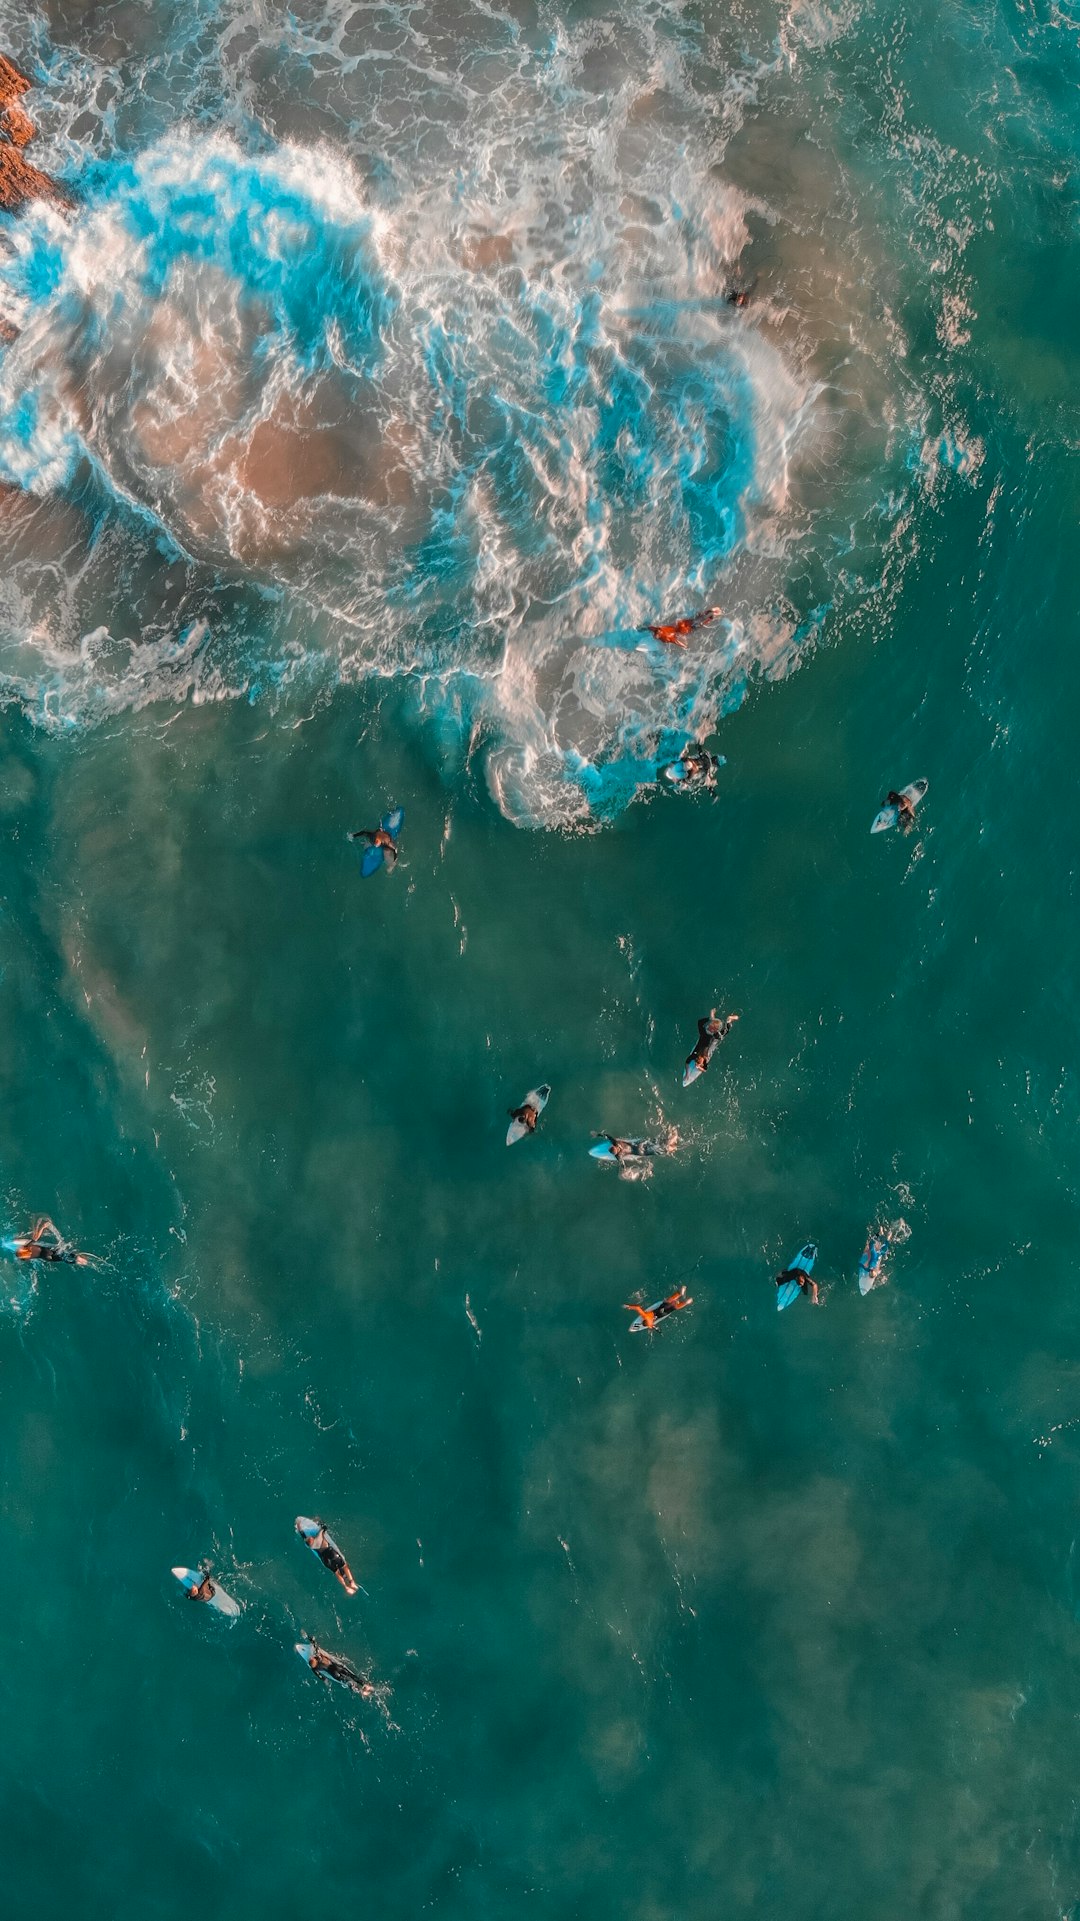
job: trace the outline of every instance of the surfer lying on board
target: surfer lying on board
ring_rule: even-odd
[[[541,1109],[528,1101],[519,1107],[507,1110],[511,1120],[518,1122],[531,1134],[536,1131]]]
[[[698,1018],[698,1041],[686,1061],[686,1066],[696,1063],[702,1073],[706,1071],[717,1048],[740,1018],[736,1013],[720,1019],[716,1015],[716,1010],[712,1009],[708,1018]]]
[[[398,856],[399,849],[395,839],[386,829],[380,827],[374,830],[357,830],[350,832],[349,839],[353,841],[362,841],[373,847],[382,849],[386,864],[392,868]]]
[[[725,295],[725,303],[736,309],[745,309],[749,305],[757,283],[755,279],[748,287],[731,287]]]
[[[909,830],[915,821],[915,806],[910,796],[904,793],[891,790],[887,795],[885,805],[895,807],[897,811],[897,824],[905,831]]]
[[[686,770],[685,778],[689,781],[698,782],[711,789],[715,790],[717,783],[717,774],[724,761],[702,748],[689,749],[684,749],[680,758]]]
[[[774,1277],[778,1289],[790,1282],[795,1282],[812,1305],[819,1304],[819,1292],[817,1282],[800,1267],[790,1267]]]
[[[591,1138],[607,1142],[613,1156],[618,1161],[651,1157],[674,1152],[678,1141],[678,1130],[673,1126],[668,1129],[664,1141],[615,1137],[607,1133],[592,1131]]]
[[[374,1685],[354,1669],[344,1659],[329,1654],[312,1638],[310,1642],[311,1653],[308,1658],[308,1664],[313,1672],[326,1674],[330,1678],[348,1687],[365,1698],[376,1693]]]
[[[298,1526],[297,1531],[323,1564],[338,1580],[348,1594],[353,1595],[359,1590],[344,1555],[329,1535],[324,1524],[319,1521],[317,1534],[308,1534]]]
[[[28,1235],[18,1237],[7,1244],[20,1260],[85,1266],[91,1264],[91,1257],[81,1252],[63,1239],[55,1225],[48,1217],[38,1217],[32,1224]]]
[[[186,1588],[185,1591],[189,1599],[207,1602],[212,1600],[216,1592],[215,1586],[211,1579],[208,1565],[204,1563],[201,1570],[202,1576],[201,1581]]]
[[[648,634],[665,645],[686,648],[688,637],[699,629],[709,625],[721,615],[722,611],[719,607],[710,607],[691,616],[681,618],[671,623],[645,626],[637,631]]]
[[[644,1307],[632,1304],[623,1304],[625,1310],[637,1316],[637,1321],[631,1331],[638,1327],[651,1331],[664,1319],[670,1315],[692,1304],[692,1297],[687,1296],[687,1287],[684,1285],[667,1297],[650,1307]]]

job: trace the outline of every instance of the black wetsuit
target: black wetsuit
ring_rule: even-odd
[[[22,1258],[57,1264],[77,1264],[79,1259],[77,1250],[50,1243],[31,1243],[22,1252]]]
[[[529,1132],[535,1131],[537,1126],[539,1116],[537,1108],[528,1105],[524,1105],[516,1109],[508,1110],[511,1119],[520,1123],[526,1127]]]
[[[312,1544],[319,1559],[328,1570],[336,1576],[348,1572],[345,1558],[337,1546],[327,1541],[321,1546]]]
[[[798,1285],[803,1293],[807,1293],[811,1282],[811,1277],[802,1268],[790,1268],[775,1276],[776,1287],[781,1287],[787,1283],[793,1281]]]
[[[312,1644],[315,1656],[314,1667],[316,1672],[324,1673],[330,1678],[349,1687],[356,1692],[362,1694],[367,1690],[369,1683],[345,1662],[325,1653],[317,1644]]]

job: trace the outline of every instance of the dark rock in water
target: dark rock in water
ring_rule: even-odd
[[[34,124],[19,104],[22,95],[28,91],[31,83],[10,61],[0,54],[0,209],[16,213],[32,199],[45,199],[65,208],[73,205],[72,195],[49,176],[34,167],[26,160],[23,150],[35,134]]]

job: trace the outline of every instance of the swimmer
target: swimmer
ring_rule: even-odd
[[[38,1217],[32,1224],[28,1235],[18,1237],[8,1244],[19,1260],[72,1265],[83,1267],[91,1264],[91,1257],[65,1241],[49,1217]]]
[[[795,1282],[812,1305],[820,1305],[818,1285],[801,1267],[791,1267],[777,1275],[775,1279],[778,1289],[789,1282]]]
[[[740,1018],[736,1013],[721,1019],[717,1017],[716,1010],[712,1009],[708,1018],[698,1018],[698,1041],[685,1062],[686,1068],[696,1063],[701,1073],[706,1071],[717,1048]]]
[[[397,861],[399,850],[395,838],[383,827],[373,830],[357,830],[350,832],[348,838],[353,841],[362,841],[373,847],[382,849],[387,867],[392,868]]]
[[[301,1523],[302,1517],[296,1521],[296,1530],[302,1539],[316,1554],[325,1567],[336,1577],[350,1597],[358,1592],[358,1586],[345,1558],[321,1521],[316,1521],[316,1532],[309,1532]]]
[[[371,1681],[361,1675],[340,1657],[329,1655],[313,1638],[309,1641],[311,1651],[308,1657],[308,1666],[317,1674],[324,1674],[367,1699],[377,1691]]]
[[[897,811],[897,823],[904,832],[909,831],[915,820],[915,806],[910,796],[896,791],[891,791],[887,794],[885,805],[895,807]]]
[[[184,1589],[189,1599],[205,1602],[213,1600],[217,1590],[211,1579],[208,1564],[204,1563],[201,1566],[202,1577],[201,1581]]]
[[[688,617],[684,617],[667,624],[647,625],[638,630],[651,636],[665,645],[686,648],[688,637],[699,629],[708,625],[721,616],[722,610],[718,607],[710,607]]]
[[[663,1320],[673,1313],[692,1305],[692,1297],[688,1297],[685,1285],[649,1308],[631,1304],[624,1304],[624,1309],[638,1317],[630,1331],[646,1330],[651,1331]]]

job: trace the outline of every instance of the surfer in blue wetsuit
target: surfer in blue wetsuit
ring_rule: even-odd
[[[363,1697],[368,1697],[375,1693],[374,1685],[341,1658],[329,1654],[312,1638],[310,1642],[311,1652],[308,1658],[308,1664],[314,1673],[324,1673],[330,1678],[350,1688]]]
[[[380,827],[374,830],[355,830],[348,835],[351,841],[361,841],[373,847],[379,848],[383,851],[384,859],[388,867],[392,868],[396,862],[399,850],[396,840],[386,829]]]
[[[91,1257],[81,1252],[63,1239],[55,1225],[48,1217],[40,1217],[32,1223],[30,1233],[9,1243],[19,1260],[85,1266],[90,1265]]]
[[[791,1267],[774,1277],[778,1289],[790,1282],[795,1282],[812,1305],[820,1305],[818,1285],[809,1274],[799,1267]]]
[[[891,791],[887,795],[885,805],[895,807],[897,811],[897,823],[903,831],[908,831],[915,822],[915,807],[910,795],[895,791]]]
[[[685,1062],[686,1066],[696,1063],[702,1073],[706,1071],[717,1048],[740,1018],[736,1013],[719,1020],[713,1008],[708,1018],[698,1018],[698,1042]]]

